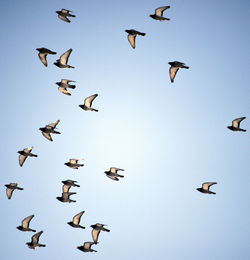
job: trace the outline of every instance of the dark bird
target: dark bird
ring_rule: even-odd
[[[13,191],[16,190],[23,190],[23,188],[19,187],[18,188],[18,183],[9,183],[11,184],[6,184],[5,187],[7,188],[6,191],[6,192],[8,199],[11,199]]]
[[[98,238],[101,231],[110,232],[110,230],[103,227],[105,226],[106,226],[106,225],[98,223],[97,223],[94,225],[89,226],[93,228],[92,233],[92,237],[95,244],[99,243],[98,242]]]
[[[31,152],[33,148],[33,146],[29,148],[25,148],[24,150],[20,151],[17,152],[20,154],[19,157],[19,165],[22,167],[27,157],[37,157],[37,155],[31,153]]]
[[[74,12],[66,9],[61,9],[61,11],[56,11],[57,15],[58,13],[58,18],[64,21],[70,23],[71,21],[66,17],[75,17],[75,15],[70,14],[70,12]]]
[[[62,79],[61,82],[57,82],[55,83],[59,86],[58,89],[60,92],[66,95],[71,96],[71,94],[72,93],[68,92],[67,88],[75,89],[76,86],[74,85],[69,84],[70,82],[74,82],[76,81],[66,79]]]
[[[142,33],[133,29],[129,29],[131,30],[126,30],[124,31],[128,33],[128,40],[133,49],[135,49],[136,45],[135,44],[135,39],[137,35],[144,36],[146,35],[146,33]]]
[[[39,243],[39,239],[41,235],[43,232],[44,231],[41,231],[37,233],[32,236],[31,241],[32,242],[28,242],[26,243],[30,249],[35,249],[37,247],[43,247],[47,246]]]
[[[29,227],[30,222],[34,216],[35,215],[30,215],[32,216],[29,216],[22,220],[22,225],[17,227],[18,230],[23,231],[30,231],[35,232],[37,231],[30,228]]]
[[[178,73],[179,68],[183,68],[188,69],[190,68],[187,66],[185,66],[185,63],[177,62],[179,61],[176,61],[172,62],[167,63],[172,66],[169,69],[169,73],[172,84],[174,82],[174,78],[175,78],[177,71]]]
[[[72,49],[70,49],[68,50],[60,56],[60,59],[59,59],[53,64],[60,68],[74,68],[74,67],[67,64],[68,60],[69,57],[72,51]]]
[[[105,171],[104,173],[105,173],[107,177],[111,178],[112,180],[119,181],[119,180],[118,176],[119,177],[123,178],[125,176],[121,175],[120,175],[116,172],[120,171],[124,171],[124,169],[117,168],[113,167],[111,167],[109,171]]]
[[[57,54],[57,53],[50,50],[46,48],[37,48],[36,50],[39,52],[38,55],[41,61],[46,67],[48,66],[47,59],[47,55],[49,54],[53,54],[53,55]]]
[[[240,126],[241,121],[242,121],[247,117],[243,117],[235,119],[232,121],[232,126],[230,126],[226,127],[233,131],[241,131],[246,132],[246,131],[245,129],[241,129]]]
[[[73,217],[73,221],[66,223],[75,228],[80,228],[85,229],[85,227],[80,225],[79,224],[82,216],[85,212],[86,211],[82,211]]]
[[[83,160],[84,159],[70,159],[69,162],[66,162],[65,165],[69,167],[75,169],[79,169],[77,168],[82,167],[85,165],[83,164],[78,164],[78,162],[79,160]]]
[[[56,131],[55,130],[57,125],[60,121],[61,120],[57,120],[56,122],[50,124],[45,126],[46,127],[40,128],[38,129],[42,131],[42,135],[47,139],[51,141],[53,141],[52,136],[51,138],[51,134],[61,134],[60,132]]]
[[[58,200],[64,203],[66,202],[70,203],[72,202],[76,202],[75,200],[71,200],[70,197],[70,196],[78,193],[75,192],[63,192],[61,196],[62,197],[56,197],[57,199]]]
[[[80,185],[76,184],[77,181],[70,180],[66,180],[61,182],[67,186],[80,187]]]
[[[97,252],[97,251],[92,249],[91,246],[96,243],[90,242],[84,242],[83,246],[78,246],[77,249],[81,250],[79,251],[88,252]]]
[[[217,184],[217,182],[205,182],[207,183],[203,183],[201,188],[197,188],[197,190],[203,193],[212,194],[216,194],[216,193],[209,190],[210,186],[215,185],[213,184]]]
[[[98,110],[91,107],[92,105],[93,100],[98,96],[98,94],[94,94],[94,95],[88,97],[84,100],[84,104],[83,105],[79,105],[79,107],[80,107],[84,110],[89,111],[93,111],[98,112]]]
[[[171,20],[168,18],[163,17],[163,12],[167,9],[171,7],[169,6],[162,6],[164,7],[160,7],[156,9],[155,10],[155,14],[151,14],[150,17],[156,20],[162,21],[167,20]]]

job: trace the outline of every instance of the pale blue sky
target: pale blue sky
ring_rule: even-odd
[[[57,259],[160,260],[165,259],[244,260],[250,258],[249,197],[249,133],[250,129],[249,76],[250,1],[201,1],[195,0],[163,1],[153,0],[105,1],[21,1],[2,1],[1,26],[0,30],[2,55],[0,60],[2,88],[0,99],[2,120],[1,131],[3,138],[1,147],[2,161],[1,195],[0,202],[2,206],[1,259],[23,260]],[[31,251],[25,244],[33,234],[16,230],[23,217],[35,214],[30,226],[38,231],[44,230],[40,242],[48,246]],[[93,247],[99,253],[85,254],[75,248],[87,241],[91,241],[91,225],[97,222],[108,224],[111,232],[100,234],[99,244]],[[78,180],[81,187],[72,189],[78,193],[71,198],[78,200],[73,204],[61,203],[55,199],[61,194],[61,181],[66,179]],[[54,142],[50,142],[43,137],[38,129],[58,119],[62,120],[57,127],[62,134],[54,137]],[[71,97],[60,94],[55,83],[62,78],[76,80],[76,89],[71,91]],[[174,84],[170,83],[168,61],[184,61],[191,69],[178,71]],[[68,48],[74,49],[68,61],[75,69],[60,69],[52,64]],[[23,167],[19,167],[17,151],[33,145],[38,158],[28,158]],[[156,8],[164,5],[172,6],[164,14],[172,20],[168,22],[159,22],[148,17]],[[130,47],[124,29],[135,29],[146,33],[146,37],[138,37],[135,51]],[[45,68],[38,58],[35,48],[45,47],[57,52],[55,56],[48,56],[49,67]],[[123,168],[125,177],[118,182],[108,179],[103,172],[112,166]],[[98,113],[82,111],[78,106],[88,96],[99,93],[92,107],[99,109]],[[247,116],[241,127],[247,129],[246,133],[231,132],[226,128],[233,119],[242,116]],[[74,215],[82,210],[86,210],[81,223],[88,228],[84,230],[73,229],[67,223]],[[55,11],[62,8],[73,10],[76,16],[69,25],[58,19]],[[17,181],[24,191],[16,191],[10,201],[6,198],[4,184]],[[212,196],[199,193],[196,188],[206,181],[219,182],[211,188],[218,194]],[[84,158],[85,166],[77,171],[66,167],[64,163],[73,157]]]

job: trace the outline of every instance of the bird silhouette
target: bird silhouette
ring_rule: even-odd
[[[90,247],[92,246],[92,245],[96,243],[90,242],[84,242],[83,246],[78,246],[77,249],[81,250],[79,251],[88,252],[98,252]]]
[[[54,55],[57,54],[57,53],[50,50],[46,48],[38,48],[36,49],[39,53],[38,54],[39,58],[43,64],[47,67],[48,66],[47,59],[47,55],[50,54]]]
[[[42,128],[40,128],[38,129],[42,131],[42,135],[47,139],[50,141],[53,141],[53,138],[52,140],[51,134],[61,134],[59,133],[61,132],[55,131],[56,127],[60,121],[60,120],[55,121],[57,122],[51,123]]]
[[[90,96],[86,98],[85,97],[84,103],[83,105],[79,105],[79,107],[80,107],[84,110],[89,111],[93,111],[98,112],[98,110],[91,107],[92,105],[93,100],[99,95],[97,94],[95,94]]]
[[[44,231],[41,231],[37,233],[32,236],[31,241],[32,242],[28,242],[26,243],[30,249],[35,249],[37,247],[44,247],[47,245],[41,244],[39,243],[39,239],[41,235],[43,232]]]
[[[66,17],[75,17],[75,15],[70,14],[70,12],[74,12],[66,9],[61,9],[61,11],[56,11],[57,15],[58,13],[58,18],[61,19],[61,20],[66,22],[68,23],[72,22]]]
[[[111,167],[109,171],[105,171],[104,173],[105,173],[107,177],[111,178],[112,180],[119,181],[119,180],[118,176],[119,177],[123,178],[125,176],[121,175],[120,175],[116,172],[120,171],[124,171],[124,169],[117,168],[115,167]]]
[[[155,10],[155,14],[151,14],[150,17],[156,20],[162,21],[166,20],[170,20],[169,18],[163,17],[163,12],[167,9],[171,7],[169,6],[162,6],[164,7],[160,7],[156,9]]]
[[[82,167],[85,165],[83,164],[78,164],[78,162],[79,160],[83,160],[84,159],[70,159],[69,162],[66,162],[65,165],[69,167],[75,169],[79,169],[77,168]]]
[[[239,131],[246,132],[246,131],[245,129],[241,129],[240,126],[241,121],[242,121],[247,117],[243,117],[235,119],[232,121],[232,126],[228,126],[227,128],[233,131]]]
[[[68,59],[72,51],[72,49],[70,49],[68,50],[60,56],[60,58],[53,64],[60,68],[74,68],[74,67],[67,64],[68,63]]]
[[[9,183],[11,184],[7,184],[5,185],[6,189],[6,194],[9,200],[10,199],[11,199],[13,191],[16,190],[23,190],[23,188],[19,187],[18,188],[18,183]]]
[[[31,152],[33,148],[33,146],[29,148],[25,148],[25,149],[17,152],[20,154],[19,157],[19,165],[22,167],[24,163],[28,156],[29,157],[37,157],[37,155],[31,153]]]
[[[179,61],[175,61],[173,62],[169,62],[169,66],[170,64],[171,66],[169,69],[169,73],[171,82],[173,83],[176,75],[180,67],[181,68],[189,69],[189,67],[184,65],[186,64],[185,63],[177,62]]]
[[[129,29],[131,30],[126,30],[124,31],[128,33],[128,40],[132,48],[135,49],[136,46],[135,41],[137,35],[144,36],[147,34],[145,33],[144,33],[137,31],[133,29]]]
[[[197,188],[198,191],[203,193],[210,194],[216,194],[216,193],[209,190],[212,185],[217,184],[217,182],[206,182],[204,183],[203,183],[201,188]]]
[[[17,227],[18,230],[26,232],[24,231],[27,231],[35,232],[37,231],[30,228],[29,227],[30,222],[34,216],[35,215],[30,215],[32,216],[29,216],[23,219],[22,221],[22,225]]]
[[[71,96],[71,94],[72,93],[68,92],[67,88],[75,89],[76,86],[74,85],[69,84],[70,82],[74,82],[76,81],[66,79],[62,79],[61,82],[56,82],[56,83],[58,86],[58,90],[62,93],[66,95]]]
[[[86,211],[82,211],[73,217],[73,221],[66,223],[75,228],[80,228],[85,229],[85,227],[80,225],[80,223],[79,225],[82,216],[85,212]]]
[[[70,180],[66,180],[61,182],[67,186],[80,187],[80,185],[76,184],[77,181]]]

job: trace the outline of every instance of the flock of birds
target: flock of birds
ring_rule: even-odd
[[[98,238],[101,231],[110,232],[110,230],[104,227],[104,224],[97,223],[90,226],[92,229],[92,236],[93,242],[86,242],[81,246],[76,247],[83,252],[98,252],[90,247],[93,245],[98,243]],[[77,201],[70,199],[70,196],[76,194],[76,192],[70,192],[71,187],[80,187],[76,181],[70,180],[63,180],[62,193],[61,197],[57,197],[56,199],[64,203],[70,203]],[[53,141],[51,134],[60,134],[60,132],[55,130],[60,121],[59,119],[57,121],[49,124],[39,129],[44,137],[50,141]],[[173,83],[178,70],[181,68],[189,69],[190,68],[183,63],[178,61],[169,62],[170,67],[169,70],[170,81]],[[68,90],[68,88],[75,89],[76,86],[68,83],[76,81],[66,79],[62,79],[60,82],[56,82],[59,91],[66,95],[70,96],[71,94]],[[71,48],[60,56],[60,58],[53,64],[60,68],[75,68],[67,63],[72,50]],[[19,164],[21,168],[28,157],[37,157],[37,155],[32,153],[33,147],[30,147],[19,151]],[[47,54],[56,55],[57,53],[46,48],[37,48],[39,58],[46,68],[48,65],[47,58]],[[92,103],[99,94],[94,94],[84,99],[84,104],[78,106],[84,110],[98,112],[97,109],[92,108]],[[30,249],[34,249],[37,247],[45,247],[45,245],[39,243],[39,239],[43,231],[40,231],[32,236],[31,241],[26,243]],[[155,13],[150,15],[151,18],[160,21],[171,20],[163,16],[163,12],[171,6],[164,6],[155,9]],[[109,171],[105,171],[106,176],[115,181],[119,181],[119,178],[123,178],[123,175],[118,174],[118,171],[124,171],[124,169],[113,167],[111,167]],[[128,40],[132,48],[135,49],[135,40],[137,35],[144,36],[147,34],[131,29],[124,31],[128,33]],[[23,219],[21,225],[16,228],[19,230],[25,232],[27,231],[36,232],[36,230],[29,228],[30,222],[33,218],[34,214]],[[71,14],[72,11],[63,8],[61,11],[56,11],[58,18],[65,22],[70,23],[69,17],[75,17],[75,15]],[[71,227],[85,229],[85,227],[80,225],[81,216],[86,212],[82,211],[73,217],[72,221],[68,222]],[[17,183],[5,184],[6,188],[7,199],[11,199],[14,190],[24,190],[20,186],[19,188]],[[247,117],[240,117],[232,121],[232,125],[227,128],[233,131],[247,131],[244,129],[240,128],[240,123]],[[198,192],[209,194],[217,194],[210,190],[210,186],[218,183],[215,182],[204,182],[201,188],[197,188]],[[70,159],[65,165],[73,169],[77,169],[85,165],[77,162],[84,159]]]

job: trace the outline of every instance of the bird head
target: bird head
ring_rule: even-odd
[[[19,229],[17,230],[22,230],[22,226],[19,226],[15,228]]]
[[[197,190],[201,192],[202,190],[202,188],[197,188]]]
[[[227,126],[228,129],[232,130],[233,129],[232,126]]]
[[[61,82],[57,82],[54,84],[57,84],[59,86]]]
[[[36,48],[37,51],[40,51],[42,49],[40,48]]]
[[[148,16],[152,18],[155,16],[151,14],[151,15]]]

